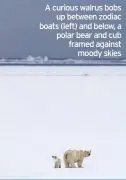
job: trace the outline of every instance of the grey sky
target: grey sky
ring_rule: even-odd
[[[54,4],[61,5],[65,4],[65,3],[70,5],[75,4],[73,5],[78,5],[78,0],[70,0],[70,3],[68,3],[68,0],[35,0],[0,0],[0,57],[25,57],[29,55],[38,56],[43,56],[47,55],[53,57],[76,57],[76,53],[75,49],[68,49],[68,46],[67,41],[60,41],[56,42],[55,32],[41,31],[39,29],[39,24],[40,22],[51,23],[55,18],[54,14],[48,13],[44,11],[46,4]],[[123,12],[126,6],[126,1],[124,0],[111,0],[111,4],[114,4],[123,5]],[[79,4],[95,3],[94,2],[94,0],[79,0]],[[98,1],[94,4],[99,3],[100,5],[106,3],[106,4],[110,4],[110,0],[96,0]],[[124,36],[123,38],[125,43],[125,41],[126,37]],[[125,19],[124,17],[126,13],[126,11],[123,17]],[[126,54],[123,55],[126,56]],[[124,24],[124,19],[123,22]],[[125,33],[125,28],[124,31]]]

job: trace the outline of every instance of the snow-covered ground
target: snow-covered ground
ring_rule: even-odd
[[[0,76],[11,76],[15,75],[20,76],[41,76],[45,75],[49,76],[53,75],[58,76],[62,76],[66,75],[71,76],[81,76],[86,74],[92,76],[126,76],[126,66],[91,66],[93,67],[85,66],[71,66],[73,67],[67,66],[35,66],[0,66]]]
[[[126,178],[126,75],[126,67],[42,67],[0,67],[0,178],[63,178],[82,178],[80,179],[89,178]],[[91,157],[85,159],[84,168],[80,169],[65,169],[62,161],[62,169],[54,169],[53,164],[52,155],[57,155],[62,158],[63,152],[68,149],[91,149],[92,153]],[[47,73],[54,72],[60,73],[67,72],[77,73],[82,72],[89,74],[89,76],[42,76],[42,71]]]

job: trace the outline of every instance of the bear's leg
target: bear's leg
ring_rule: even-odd
[[[54,168],[58,168],[56,163],[55,162]]]
[[[65,161],[64,160],[65,168],[69,168],[69,163]]]
[[[61,162],[59,160],[58,164],[58,168],[61,168]]]
[[[78,168],[84,168],[82,166],[83,160],[81,160],[77,162]]]
[[[76,168],[74,161],[71,160],[70,162],[71,168]]]
[[[55,162],[54,168],[59,168],[60,164],[57,162]]]
[[[70,166],[69,161],[69,153],[67,156],[67,160],[65,156],[64,158],[64,162],[65,168],[69,168],[70,167],[69,164]]]

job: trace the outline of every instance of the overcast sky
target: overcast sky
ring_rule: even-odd
[[[40,22],[45,23],[51,23],[55,18],[55,14],[49,13],[50,12],[45,12],[45,8],[46,4],[48,4],[53,5],[51,4],[63,5],[64,3],[72,5],[72,4],[76,5],[81,4],[93,3],[94,4],[94,0],[70,0],[70,3],[68,3],[68,0],[16,0],[0,0],[0,57],[25,57],[29,55],[38,56],[43,56],[47,55],[51,57],[76,57],[76,53],[75,49],[68,49],[68,45],[67,41],[60,41],[56,42],[56,37],[55,32],[41,31],[39,29],[39,24]],[[126,0],[111,0],[111,4],[116,3],[114,4],[123,5],[123,12],[125,11],[126,7]],[[95,4],[96,3],[100,5],[104,3],[110,4],[110,0],[97,0],[97,3],[95,0]],[[123,34],[123,41],[124,43],[126,38]],[[125,20],[125,17],[126,11],[123,17]],[[122,23],[126,22],[125,21],[124,19]],[[125,32],[125,28],[123,27],[124,28],[123,32]],[[126,53],[124,55],[126,58]]]

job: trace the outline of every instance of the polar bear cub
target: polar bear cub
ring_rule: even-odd
[[[54,160],[54,168],[61,168],[61,159],[56,156],[52,156],[52,157]]]

